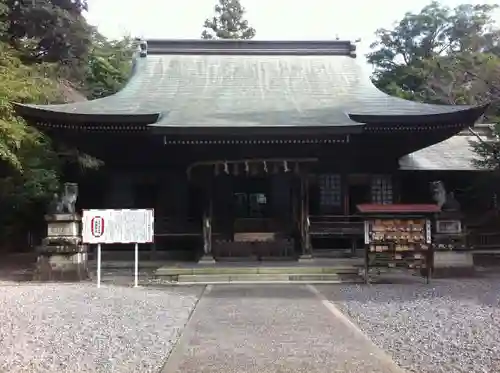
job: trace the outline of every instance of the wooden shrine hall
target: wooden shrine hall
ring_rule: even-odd
[[[431,201],[427,183],[403,175],[399,165],[404,157],[447,140],[474,124],[486,107],[435,105],[413,102],[390,96],[378,90],[371,81],[363,59],[356,58],[355,47],[350,41],[150,40],[142,42],[135,59],[130,82],[119,92],[103,99],[59,105],[17,105],[17,112],[56,141],[71,145],[105,162],[100,170],[82,176],[68,168],[65,181],[77,182],[80,187],[79,208],[155,208],[156,251],[165,253],[183,251],[195,259],[205,253],[205,257],[256,259],[309,257],[322,248],[355,248],[362,235],[362,224],[355,207],[363,203],[388,204],[403,202]]]

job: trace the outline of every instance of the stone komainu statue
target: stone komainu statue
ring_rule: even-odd
[[[443,210],[452,211],[456,211],[460,210],[460,203],[456,200],[453,192],[447,193],[443,181],[434,181],[430,183],[431,187],[431,191],[434,199],[439,207]]]
[[[434,181],[430,183],[431,191],[434,200],[441,209],[443,206],[446,202],[446,190],[442,181]]]
[[[66,213],[71,214],[75,214],[76,211],[75,206],[78,196],[78,185],[75,183],[65,183],[63,186],[63,191],[62,195],[55,193],[51,202],[49,206],[49,214],[62,214]]]

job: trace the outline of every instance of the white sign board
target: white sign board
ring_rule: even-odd
[[[82,230],[83,242],[89,244],[107,244],[118,243],[122,244],[135,243],[152,243],[154,239],[154,209],[105,209],[103,210],[84,210],[82,220]]]

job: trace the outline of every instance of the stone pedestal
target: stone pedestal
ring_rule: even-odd
[[[303,254],[299,256],[298,261],[300,263],[310,263],[314,261],[314,259],[312,255],[310,254]]]
[[[470,276],[475,275],[475,270],[473,260],[473,254],[470,252],[444,251],[434,251],[434,268],[433,277],[447,277]]]
[[[215,264],[216,262],[214,258],[211,254],[205,254],[199,259],[198,264]]]
[[[81,217],[76,214],[55,214],[44,216],[47,223],[47,237],[42,241],[42,245],[37,248],[38,257],[34,279],[40,281],[80,281],[89,278],[88,263],[87,245],[82,244],[81,229]]]

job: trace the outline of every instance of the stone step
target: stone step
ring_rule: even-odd
[[[333,258],[331,259],[340,258],[348,258],[357,257],[364,258],[364,250],[355,250],[353,254],[352,248],[331,248],[329,249],[314,249],[313,254],[315,258]]]
[[[275,275],[283,274],[287,275],[292,274],[303,274],[307,275],[312,274],[357,274],[360,268],[353,266],[330,266],[326,267],[314,266],[294,266],[268,267],[262,266],[236,267],[212,266],[200,266],[189,268],[167,266],[159,268],[155,273],[156,276],[169,276],[192,275],[252,275],[256,274]]]
[[[292,283],[296,282],[303,283],[329,283],[360,282],[363,280],[358,276],[340,276],[336,274],[320,274],[316,275],[292,274],[214,274],[210,275],[182,275],[170,278],[172,281],[179,284],[194,283],[200,284],[217,283]]]
[[[101,267],[104,271],[104,269],[134,269],[134,261],[127,261],[117,260],[113,261],[105,260],[101,260]],[[163,261],[153,261],[139,260],[139,268],[156,269],[166,265],[169,262]],[[97,260],[89,260],[89,268],[97,268]]]

